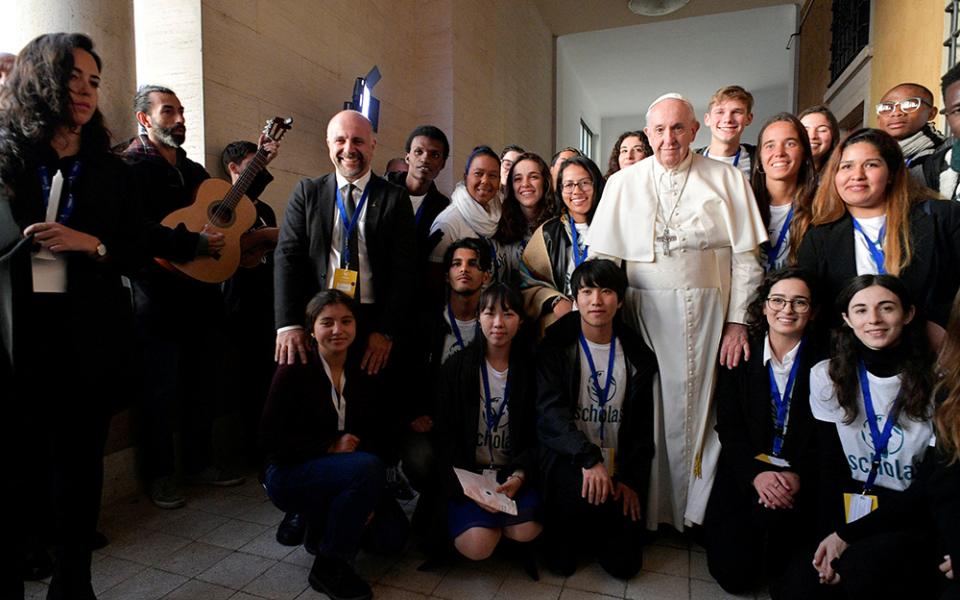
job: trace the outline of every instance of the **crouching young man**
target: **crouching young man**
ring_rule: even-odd
[[[571,286],[578,308],[551,326],[541,347],[538,362],[538,438],[544,449],[542,461],[546,514],[545,546],[549,568],[565,576],[574,573],[580,548],[594,551],[601,567],[616,578],[629,579],[641,569],[644,532],[643,513],[654,449],[652,388],[657,368],[656,358],[637,333],[627,328],[618,316],[627,286],[626,276],[616,264],[607,260],[595,260],[582,263],[572,274]]]

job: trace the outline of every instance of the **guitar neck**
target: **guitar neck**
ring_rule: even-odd
[[[232,209],[236,206],[256,177],[264,168],[268,158],[268,154],[265,148],[261,146],[246,167],[223,200],[223,203]]]

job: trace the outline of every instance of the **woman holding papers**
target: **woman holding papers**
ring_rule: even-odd
[[[3,445],[11,506],[0,583],[0,597],[22,597],[21,556],[8,555],[24,549],[24,527],[34,534],[53,523],[54,565],[47,598],[94,599],[90,578],[92,540],[100,510],[104,449],[112,411],[129,396],[132,325],[128,291],[122,286],[121,275],[134,273],[142,253],[138,243],[141,227],[136,187],[123,162],[109,152],[110,136],[98,107],[102,63],[87,35],[56,33],[39,36],[22,48],[12,73],[0,90],[0,357],[0,373],[5,407]]]
[[[360,368],[360,354],[351,351],[357,330],[355,301],[338,290],[324,290],[308,302],[305,329],[310,332],[316,350],[311,361],[278,366],[262,416],[260,438],[268,462],[263,479],[269,497],[280,510],[305,516],[309,525],[306,547],[317,554],[308,578],[311,586],[333,598],[371,598],[371,588],[353,570],[352,563],[361,545],[361,535],[372,544],[364,549],[396,552],[404,546],[409,525],[396,501],[384,494],[385,468],[376,453],[384,441],[373,394],[376,382]],[[318,545],[312,543],[310,531],[321,537]]]
[[[704,540],[709,571],[725,591],[736,594],[751,590],[759,579],[768,579],[776,585],[799,539],[812,542],[809,531],[815,515],[816,448],[814,442],[814,423],[809,410],[809,369],[819,361],[819,351],[806,334],[807,327],[817,313],[818,299],[811,277],[795,267],[769,272],[748,309],[748,324],[751,334],[751,355],[758,359],[744,362],[732,370],[720,370],[715,399],[717,410],[717,429],[722,447],[716,481],[708,504],[704,526]]]
[[[837,302],[844,324],[835,337],[832,358],[814,366],[810,374],[810,403],[817,430],[820,476],[818,534],[833,532],[816,551],[811,569],[809,553],[799,562],[799,569],[790,571],[798,580],[783,584],[784,597],[811,598],[819,592],[831,598],[931,597],[923,591],[936,574],[937,553],[931,528],[904,522],[892,529],[864,538],[845,551],[839,542],[853,522],[903,495],[913,482],[931,442],[933,433],[931,392],[933,387],[932,355],[904,283],[891,275],[860,275],[842,290]],[[883,577],[890,573],[909,573],[911,577]]]
[[[440,374],[436,425],[438,450],[437,455],[448,464],[440,470],[448,496],[448,531],[457,550],[471,560],[481,560],[490,556],[502,537],[527,543],[539,535],[542,526],[535,520],[539,500],[534,483],[536,474],[535,381],[529,355],[516,338],[522,319],[522,304],[517,293],[503,283],[495,283],[482,293],[479,303],[481,335],[445,363]],[[512,500],[516,506],[516,515],[511,515],[492,507],[502,504],[502,497],[495,502],[483,503],[465,496],[461,484],[453,471],[454,467],[482,475],[496,492]]]

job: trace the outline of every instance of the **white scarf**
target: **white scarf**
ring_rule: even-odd
[[[937,142],[927,130],[927,125],[924,128],[911,136],[899,141],[900,146],[905,158],[909,161],[931,154],[935,151]],[[932,133],[937,133],[935,129],[931,126]]]
[[[496,232],[501,214],[501,202],[498,196],[492,197],[487,205],[489,212],[469,194],[463,182],[459,182],[451,195],[451,203],[456,209],[469,227],[480,236],[490,238]]]

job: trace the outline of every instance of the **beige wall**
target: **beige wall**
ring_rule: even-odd
[[[294,116],[294,128],[285,137],[280,156],[270,168],[276,179],[263,197],[280,211],[297,179],[331,171],[324,141],[326,123],[351,93],[354,79],[377,63],[384,78],[374,91],[381,100],[381,125],[373,167],[380,174],[388,158],[402,155],[407,134],[418,124],[431,123],[441,127],[451,139],[453,154],[437,184],[448,192],[463,170],[463,162],[472,147],[482,142],[498,148],[511,141],[544,153],[550,152],[553,39],[533,4],[510,2],[400,0],[393,2],[334,0],[323,2],[248,0],[202,0],[204,161],[210,173],[219,173],[219,153],[226,143],[242,137],[253,140],[266,119],[278,114]]]
[[[869,106],[876,104],[885,92],[899,83],[916,82],[933,90],[937,106],[942,105],[939,89],[939,81],[942,74],[944,27],[944,0],[911,0],[908,11],[900,2],[881,0],[875,3],[874,14],[873,59]],[[876,126],[875,111],[869,110],[869,125]]]
[[[801,111],[811,106],[823,103],[823,98],[829,84],[830,76],[830,54],[831,34],[830,29],[832,14],[831,0],[812,0],[811,5],[808,9],[799,42],[799,59],[797,90],[797,110]]]

